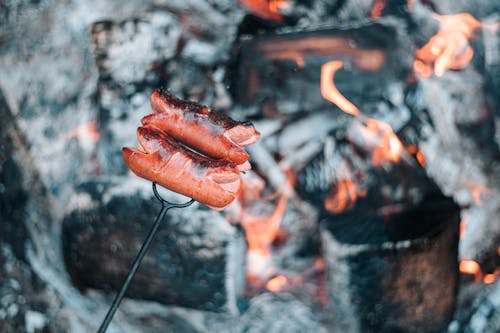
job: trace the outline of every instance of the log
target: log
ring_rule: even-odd
[[[351,25],[346,27],[268,35],[240,42],[237,46],[239,51],[237,63],[229,74],[235,99],[244,105],[256,105],[270,99],[281,113],[295,113],[301,111],[313,111],[331,108],[331,103],[322,98],[320,90],[321,65],[332,60],[340,60],[344,62],[344,68],[337,73],[338,80],[337,88],[356,104],[388,95],[384,85],[379,84],[382,77],[386,80],[406,78],[412,65],[412,56],[409,41],[397,31],[397,26],[402,23],[396,20],[387,19],[369,23]]]
[[[214,211],[190,207],[183,209],[174,209],[169,211],[127,294],[132,298],[158,301],[164,304],[170,304],[211,311],[237,313],[237,298],[244,292],[244,268],[246,245],[242,232],[227,223],[221,215]],[[143,195],[144,188],[133,183],[149,184],[139,180],[128,181],[125,177],[111,181],[94,180],[83,183],[79,186],[77,195],[73,198],[74,206],[66,215],[63,222],[63,245],[67,269],[75,285],[82,289],[93,288],[116,292],[120,287],[148,231],[160,209],[159,204],[150,197]],[[177,198],[171,202],[183,202]]]

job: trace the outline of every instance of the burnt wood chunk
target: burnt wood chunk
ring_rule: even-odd
[[[368,226],[372,223],[377,224],[380,217],[360,214],[359,218],[348,223],[332,219],[323,221],[321,236],[327,271],[327,283],[330,300],[332,323],[339,331],[352,332],[444,332],[452,316],[457,289],[458,269],[459,207],[449,199],[434,199],[384,219],[388,230],[373,231]],[[352,242],[345,234],[358,234],[360,229],[373,234],[374,239],[388,238],[393,240],[359,244]],[[412,234],[407,234],[409,224],[414,226]],[[394,232],[395,229],[405,229],[404,233]],[[379,233],[388,233],[380,237]]]
[[[359,102],[383,96],[387,87],[380,84],[380,80],[404,80],[410,71],[412,63],[412,55],[409,40],[398,32],[396,27],[399,21],[390,19],[369,23],[352,25],[348,27],[286,33],[265,36],[243,41],[238,45],[238,62],[230,76],[235,99],[244,105],[253,105],[265,102],[273,102],[281,113],[292,113],[300,111],[312,111],[332,106],[321,96],[320,88],[321,66],[327,62],[336,60],[344,62],[344,67],[335,74],[337,88],[349,99],[357,103],[356,96],[364,96]]]
[[[161,303],[219,312],[238,313],[236,303],[244,288],[244,262],[246,247],[244,238],[241,232],[227,223],[218,212],[190,207],[182,209],[173,209],[168,212],[148,253],[145,257],[127,293],[128,297],[157,301]],[[160,209],[159,203],[150,197],[140,194],[140,190],[130,190],[131,186],[124,177],[121,185],[109,182],[94,181],[80,185],[80,191],[72,201],[80,203],[79,208],[72,209],[66,216],[63,223],[63,244],[67,269],[74,283],[81,289],[94,288],[115,292],[119,289],[153,222]]]

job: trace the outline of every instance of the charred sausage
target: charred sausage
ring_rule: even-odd
[[[256,142],[260,136],[251,123],[236,121],[224,114],[210,109],[195,102],[184,101],[175,97],[163,89],[157,89],[151,94],[150,101],[154,114],[144,117],[141,122],[145,126],[150,125],[160,129],[184,144],[211,158],[229,160],[239,164],[245,163],[250,156],[242,147]]]
[[[140,149],[136,149],[125,147],[122,151],[124,160],[130,169],[138,176],[152,181],[171,190],[192,198],[215,209],[221,209],[230,204],[239,194],[241,182],[238,167],[234,162],[221,160],[213,160],[196,153],[187,148],[181,143],[170,137],[161,130],[150,125],[137,128]]]

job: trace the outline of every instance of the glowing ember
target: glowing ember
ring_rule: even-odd
[[[483,279],[483,282],[486,284],[490,284],[496,281],[497,277],[495,274],[486,274]]]
[[[386,0],[375,0],[370,12],[370,16],[373,18],[378,18],[382,16],[382,13],[386,6]]]
[[[250,12],[264,19],[282,23],[284,19],[281,13],[281,10],[291,7],[287,1],[283,0],[239,0],[240,5]]]
[[[424,77],[430,76],[433,72],[438,76],[442,76],[446,70],[452,69],[456,70],[465,68],[471,60],[474,54],[473,48],[469,45],[469,39],[473,37],[476,30],[481,27],[481,23],[468,13],[453,15],[441,15],[433,14],[433,17],[440,21],[440,29],[424,46],[415,52],[416,60],[414,64],[414,70],[417,75]]]
[[[303,36],[299,39],[286,39],[263,42],[258,45],[258,50],[261,51],[266,59],[275,60],[289,60],[293,61],[300,67],[304,67],[306,59],[311,56],[318,57],[325,57],[338,59],[340,58],[349,60],[358,68],[367,72],[372,72],[380,70],[385,63],[385,53],[378,49],[365,49],[359,48],[354,40],[345,37],[329,36],[324,35],[322,36]]]
[[[89,138],[92,143],[96,143],[99,141],[100,135],[98,128],[97,120],[93,120],[89,122],[81,125],[67,132],[67,134],[66,134],[68,138]]]
[[[279,275],[270,280],[266,283],[266,287],[269,291],[276,292],[280,291],[288,282],[288,280],[285,276],[281,275]]]
[[[372,161],[373,165],[378,166],[385,162],[399,162],[403,150],[403,146],[399,139],[392,130],[392,128],[386,123],[372,119],[365,119],[368,131],[365,136],[376,143],[372,153]]]
[[[421,150],[415,145],[410,145],[406,147],[406,149],[410,154],[414,155],[417,160],[421,166],[426,167],[426,161],[425,156]]]
[[[466,181],[466,186],[470,189],[473,200],[476,205],[481,206],[482,204],[482,200],[481,198],[482,196],[492,192],[492,190],[486,186],[480,185],[476,183],[471,181]]]
[[[262,255],[270,255],[270,246],[277,234],[284,215],[288,199],[287,195],[283,194],[277,204],[272,214],[267,216],[254,216],[245,211],[242,213],[241,224],[245,230],[248,243],[249,251],[257,252]]]
[[[337,214],[350,209],[353,207],[358,197],[362,197],[366,195],[366,191],[360,190],[352,179],[350,170],[346,162],[343,160],[338,170],[337,183],[323,203],[326,210],[332,213]]]
[[[321,66],[321,72],[321,82],[320,80],[321,95],[327,100],[338,106],[341,110],[352,115],[357,115],[360,113],[359,109],[342,95],[337,89],[334,83],[334,74],[344,65],[342,61],[330,61]]]
[[[480,281],[482,275],[481,270],[479,265],[476,261],[472,260],[462,260],[459,265],[459,269],[461,273],[470,275],[474,275],[476,281]]]

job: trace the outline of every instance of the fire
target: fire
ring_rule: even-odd
[[[495,274],[486,274],[483,279],[483,282],[486,284],[490,284],[496,281],[497,277]]]
[[[322,97],[338,106],[341,110],[358,118],[362,122],[354,125],[354,129],[358,132],[362,139],[364,147],[369,146],[372,150],[372,163],[376,166],[380,165],[385,162],[399,162],[403,149],[403,145],[390,126],[384,122],[366,117],[361,114],[359,109],[342,95],[335,86],[334,79],[335,73],[344,65],[342,61],[331,61],[324,64],[321,69],[321,77],[320,86]]]
[[[284,0],[239,0],[240,5],[250,12],[264,19],[270,20],[281,23],[285,20],[281,13],[281,10],[289,8],[290,4]]]
[[[295,39],[274,40],[271,42],[263,42],[259,44],[258,49],[266,59],[275,60],[290,60],[295,62],[300,68],[304,67],[307,56],[327,57],[349,59],[358,69],[368,72],[373,72],[379,70],[384,66],[386,58],[385,54],[382,50],[376,49],[365,49],[359,48],[354,40],[348,38],[335,36],[316,36],[312,35]]]
[[[481,268],[477,262],[473,260],[462,260],[459,265],[459,269],[461,273],[470,275],[474,275],[476,281],[480,281],[482,276]]]
[[[73,129],[67,132],[66,134],[68,138],[89,138],[92,143],[96,143],[98,142],[100,138],[100,134],[98,128],[98,124],[96,120],[91,120],[90,122],[80,125]]]
[[[270,256],[270,246],[277,234],[284,215],[288,200],[288,195],[282,194],[272,214],[265,216],[255,216],[245,211],[243,211],[241,219],[241,225],[245,230],[248,243],[249,251],[256,252],[264,256]]]
[[[466,186],[470,189],[473,200],[476,205],[481,206],[482,204],[482,200],[481,198],[483,195],[491,193],[492,191],[491,189],[485,186],[476,183],[472,181],[466,181]]]
[[[286,284],[287,286],[288,281],[287,277],[286,277],[282,275],[279,275],[270,280],[266,283],[266,289],[270,290],[268,291],[276,292],[280,291]]]
[[[321,95],[327,100],[338,106],[341,110],[345,112],[355,116],[360,113],[359,109],[342,95],[337,89],[334,83],[334,75],[339,69],[343,67],[344,63],[341,61],[331,61],[322,65],[321,70],[321,79],[320,83]]]
[[[366,195],[366,191],[360,190],[351,177],[351,172],[345,160],[341,164],[338,171],[338,179],[336,187],[332,188],[332,191],[325,200],[324,205],[325,209],[330,212],[336,214],[340,213],[353,207],[358,197],[362,197]]]
[[[482,26],[481,23],[472,16],[466,13],[452,15],[441,15],[433,14],[433,17],[437,19],[440,23],[440,29],[424,46],[415,52],[416,60],[414,64],[414,70],[417,75],[424,77],[430,76],[433,72],[438,76],[442,76],[444,72],[450,69],[457,70],[465,68],[471,60],[474,54],[473,50],[469,43],[469,39],[473,37],[476,30]]]
[[[378,18],[382,16],[382,13],[386,6],[386,0],[375,0],[372,7],[370,12],[370,16],[373,18]]]
[[[373,165],[378,166],[385,162],[392,162],[394,163],[399,162],[403,148],[402,143],[392,130],[392,129],[388,124],[374,119],[367,118],[365,119],[367,131],[365,137],[370,139],[377,143],[373,150],[372,155],[372,161]]]
[[[414,155],[417,160],[421,166],[426,167],[426,159],[424,153],[415,145],[410,145],[406,147],[406,149],[410,154]]]

